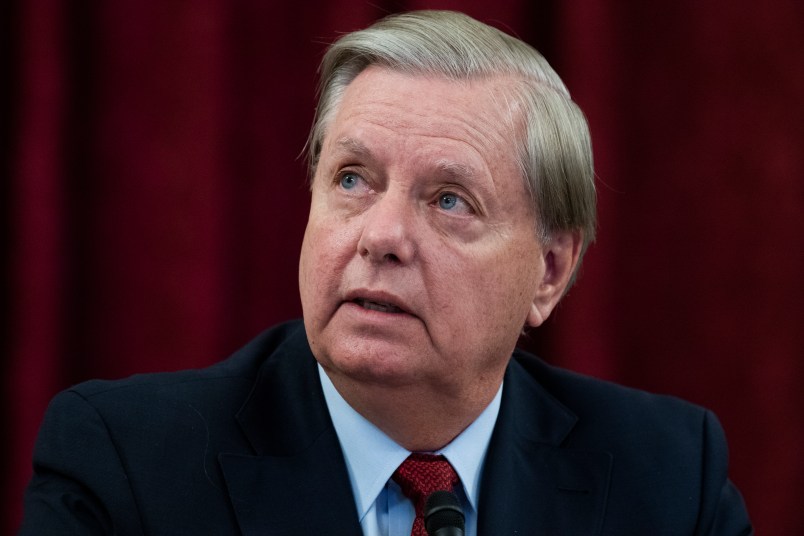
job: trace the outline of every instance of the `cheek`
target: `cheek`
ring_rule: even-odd
[[[488,336],[489,316],[494,314],[491,309],[496,301],[498,289],[496,284],[499,274],[499,267],[460,248],[456,250],[449,246],[442,245],[434,259],[432,256],[424,275],[423,285],[433,313],[429,320],[431,333],[437,346],[444,352],[477,352]]]
[[[312,216],[307,227],[302,245],[300,257],[299,279],[302,301],[307,313],[316,314],[317,310],[311,307],[314,302],[320,302],[333,295],[340,283],[340,278],[344,268],[352,256],[352,252],[356,250],[353,237],[348,233],[348,229],[336,222]]]
[[[328,254],[326,250],[326,238],[321,227],[314,222],[312,215],[307,227],[302,244],[299,267],[299,278],[300,290],[305,316],[315,311],[314,303],[320,293],[321,279],[328,276],[327,270],[321,268],[327,265],[325,259]]]
[[[537,287],[539,258],[532,244],[509,244],[508,247],[490,250],[474,256],[464,257],[460,263],[446,262],[441,264],[450,268],[439,273],[439,307],[448,312],[448,321],[453,324],[453,333],[470,338],[495,338],[518,332],[525,323]]]

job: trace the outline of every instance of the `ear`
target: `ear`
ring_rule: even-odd
[[[537,327],[543,323],[560,300],[571,281],[579,260],[582,243],[582,230],[568,230],[555,232],[543,247],[542,256],[544,271],[526,320],[528,326]]]

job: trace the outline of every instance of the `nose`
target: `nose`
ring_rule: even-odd
[[[362,220],[363,228],[357,245],[359,254],[364,258],[374,263],[406,264],[412,261],[415,255],[415,210],[410,201],[403,194],[386,191],[383,196],[367,209]]]

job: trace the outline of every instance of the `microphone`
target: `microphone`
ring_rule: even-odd
[[[428,536],[464,536],[465,532],[465,518],[458,497],[452,492],[442,490],[433,492],[427,499],[424,510],[424,520],[425,526]]]

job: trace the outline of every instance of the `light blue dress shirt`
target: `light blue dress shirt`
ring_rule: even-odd
[[[402,493],[400,487],[390,478],[398,466],[409,456],[410,452],[396,443],[352,408],[340,395],[323,369],[319,366],[319,373],[327,405],[343,451],[356,504],[358,515],[364,536],[409,536],[415,514],[414,506]],[[465,536],[476,536],[479,488],[482,469],[492,432],[499,412],[502,389],[501,385],[492,401],[476,420],[449,444],[435,454],[443,455],[455,469],[462,483],[462,489],[456,490],[462,502],[466,520]]]

